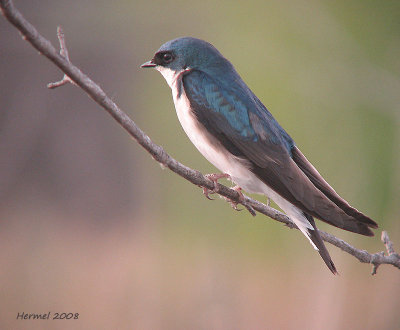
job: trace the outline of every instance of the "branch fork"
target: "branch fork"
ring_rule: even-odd
[[[68,62],[70,62],[68,50],[66,46],[65,38],[63,30],[61,26],[57,26],[57,36],[59,41],[60,47],[60,55],[65,58]],[[64,73],[64,74],[63,78],[59,81],[47,84],[48,89],[53,89],[59,87],[68,83],[75,85],[75,83],[69,76]]]

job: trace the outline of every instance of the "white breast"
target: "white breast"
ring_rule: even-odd
[[[225,149],[220,142],[207,131],[202,124],[198,121],[193,112],[189,101],[182,86],[177,86],[181,83],[181,79],[177,78],[173,83],[171,87],[174,102],[178,118],[185,132],[191,141],[205,158],[221,171],[234,177],[236,173],[248,171],[244,161],[240,160]],[[178,90],[180,90],[180,95],[178,95]]]
[[[177,72],[167,68],[159,67],[158,69],[164,77],[171,89],[174,102],[178,118],[185,132],[191,141],[205,158],[222,172],[230,175],[233,181],[248,192],[252,192],[266,194],[270,196],[266,190],[270,190],[267,186],[254,175],[249,169],[245,161],[236,157],[224,148],[221,143],[206,130],[202,124],[198,122],[192,110],[184,89],[182,85],[182,78],[183,71]]]

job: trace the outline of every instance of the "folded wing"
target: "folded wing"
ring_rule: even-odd
[[[226,149],[236,156],[250,161],[250,169],[266,184],[284,198],[306,213],[337,227],[367,236],[374,236],[369,227],[376,228],[378,224],[351,206],[335,192],[295,145],[291,138],[280,126],[265,107],[258,99],[240,80],[232,79],[228,87],[213,79],[204,72],[194,70],[182,77],[183,87],[198,121],[214,136],[221,142]]]

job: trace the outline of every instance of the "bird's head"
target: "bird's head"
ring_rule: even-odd
[[[221,71],[232,70],[233,68],[229,61],[225,59],[215,47],[209,43],[202,40],[190,37],[184,37],[168,41],[159,48],[151,60],[141,65],[142,68],[152,67],[161,72],[164,77],[170,86],[172,82],[181,72],[193,70],[199,70],[212,75],[217,75]]]

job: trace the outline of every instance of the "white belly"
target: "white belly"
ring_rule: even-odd
[[[239,184],[236,179],[240,179],[240,177],[246,177],[249,171],[246,166],[246,162],[237,158],[225,149],[220,142],[207,131],[201,123],[200,124],[191,110],[189,101],[183,91],[179,97],[173,94],[174,102],[178,118],[185,132],[191,141],[205,158],[221,171],[221,172],[229,174],[236,183]]]

